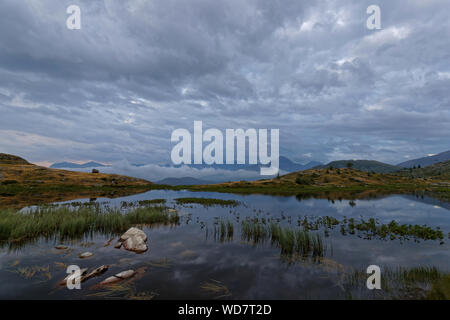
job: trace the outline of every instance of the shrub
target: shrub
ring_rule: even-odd
[[[15,180],[6,180],[4,181],[0,184],[5,185],[17,184],[19,182]]]
[[[300,175],[299,174],[296,178],[295,182],[300,185],[309,185],[313,184],[314,181],[310,178],[308,177],[304,177]]]

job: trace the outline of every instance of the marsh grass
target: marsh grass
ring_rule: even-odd
[[[92,207],[82,207],[74,209],[66,207],[46,207],[33,209],[26,212],[22,212],[10,210],[0,210],[0,246],[7,244],[11,246],[17,245],[31,241],[36,240],[41,237],[48,239],[58,239],[62,241],[68,239],[77,239],[97,233],[112,235],[116,235],[125,231],[133,225],[150,225],[161,224],[166,225],[179,224],[179,216],[175,213],[168,213],[166,209],[162,207],[152,207],[138,208],[131,210],[125,214],[116,209],[102,208],[96,206]]]
[[[188,204],[199,204],[205,206],[215,206],[230,207],[234,207],[238,206],[241,202],[234,200],[228,200],[209,198],[192,198],[187,197],[185,198],[179,198],[173,199],[177,202],[176,203],[181,205]]]
[[[270,241],[271,245],[275,245],[281,249],[281,254],[287,256],[292,256],[294,255],[304,257],[310,256],[315,257],[323,257],[326,251],[322,236],[316,233],[311,233],[305,229],[301,230],[296,230],[292,228],[283,226],[274,222],[268,224],[256,219],[247,219],[242,221],[241,226],[242,239],[247,242],[250,242],[254,244],[263,243]]]
[[[442,241],[444,238],[444,233],[439,227],[433,228],[426,225],[421,225],[401,224],[393,220],[388,223],[382,223],[376,219],[372,218],[365,220],[362,217],[359,221],[353,218],[344,218],[340,221],[333,217],[328,216],[318,217],[306,217],[306,216],[297,220],[298,225],[307,230],[319,230],[320,228],[331,229],[339,227],[341,235],[358,235],[364,239],[368,240],[373,239],[393,240],[398,239],[402,241],[405,240],[412,240],[416,241],[423,240],[438,240]]]
[[[381,267],[381,291],[383,291],[380,297],[384,299],[387,297],[394,299],[438,299],[443,297],[435,294],[437,288],[445,288],[445,280],[450,276],[433,266],[421,266],[412,268],[400,267]],[[342,288],[347,292],[349,296],[353,296],[352,292],[358,292],[358,288],[362,292],[367,292],[366,282],[369,275],[362,269],[342,274]],[[377,296],[376,289],[371,293]]]
[[[214,237],[215,241],[225,242],[226,241],[228,242],[233,240],[234,234],[234,225],[230,221],[226,221],[220,220],[221,221],[216,221],[214,224]]]

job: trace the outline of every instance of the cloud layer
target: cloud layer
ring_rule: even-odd
[[[323,162],[346,158],[373,159],[393,163],[449,149],[450,123],[450,23],[448,16],[450,4],[447,0],[378,1],[381,8],[382,30],[366,30],[366,9],[373,1],[353,1],[243,0],[63,1],[59,0],[27,1],[3,0],[0,5],[0,151],[21,155],[32,161],[93,160],[108,162],[127,161],[131,163],[169,163],[171,147],[170,134],[176,127],[192,130],[193,120],[202,120],[205,128],[280,128],[280,153],[302,163],[313,159]],[[73,3],[81,7],[82,30],[66,29],[66,8]]]

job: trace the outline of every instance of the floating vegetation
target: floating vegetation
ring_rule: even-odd
[[[128,208],[140,206],[148,206],[158,204],[164,204],[166,203],[166,199],[148,199],[150,200],[130,201],[132,202],[122,201],[121,204],[121,208]]]
[[[179,198],[173,199],[177,202],[176,203],[181,205],[188,204],[199,204],[205,206],[215,206],[230,207],[234,207],[238,206],[241,202],[234,200],[228,200],[209,198],[192,198],[186,197],[188,198]]]
[[[162,268],[169,268],[172,266],[172,262],[168,259],[167,258],[163,258],[163,259],[152,261],[147,264],[151,267]]]
[[[295,255],[303,257],[311,256],[314,257],[323,257],[325,253],[326,249],[321,235],[314,233],[310,233],[307,229],[298,230],[288,227],[284,227],[277,223],[271,222],[267,224],[264,219],[262,223],[259,219],[255,218],[256,219],[246,219],[242,221],[242,239],[247,242],[251,242],[254,244],[263,243],[270,240],[271,244],[275,245],[281,249],[281,254],[287,256],[291,256]]]
[[[56,262],[54,263],[57,268],[61,269],[66,270],[68,265],[66,263],[60,262]]]
[[[34,277],[38,277],[42,280],[49,280],[53,277],[52,276],[50,272],[50,268],[47,264],[47,266],[34,266],[20,267],[13,271],[15,273],[24,278],[28,280],[34,278]]]
[[[24,242],[36,240],[40,237],[48,239],[53,239],[58,238],[59,240],[80,238],[97,232],[105,234],[117,235],[125,231],[133,225],[153,225],[158,224],[171,225],[179,223],[179,216],[175,213],[168,213],[165,207],[154,207],[136,208],[124,214],[118,210],[114,209],[104,209],[97,207],[85,207],[74,209],[63,207],[58,208],[37,208],[24,213],[11,210],[0,210],[0,245],[9,244],[10,246],[19,245]]]
[[[129,283],[121,283],[117,284],[111,284],[103,286],[101,291],[94,293],[88,294],[87,296],[102,298],[128,298],[136,295],[136,291],[134,287],[134,286]]]
[[[434,229],[426,225],[422,225],[400,224],[393,220],[387,224],[380,223],[378,219],[372,218],[365,220],[363,218],[359,221],[353,218],[348,219],[345,217],[340,221],[333,217],[326,216],[322,217],[305,217],[297,219],[298,225],[303,227],[307,230],[317,230],[320,228],[333,229],[339,226],[340,232],[343,235],[357,235],[364,239],[371,239],[375,238],[380,239],[388,239],[393,240],[397,239],[404,240],[409,240],[413,239],[414,241],[423,240],[444,240],[444,235],[442,231],[438,226]]]
[[[218,299],[232,296],[232,294],[228,288],[221,282],[213,279],[210,280],[201,284],[200,288],[205,291],[206,291],[215,295],[214,299]]]
[[[153,199],[149,200],[144,200],[138,201],[138,203],[141,207],[142,206],[157,204],[164,204],[166,203],[166,199]]]

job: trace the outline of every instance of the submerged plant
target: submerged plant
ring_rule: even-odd
[[[200,287],[203,290],[211,293],[215,295],[215,299],[223,298],[225,297],[229,297],[232,295],[230,291],[224,284],[219,281],[212,279],[210,281],[202,283]]]

